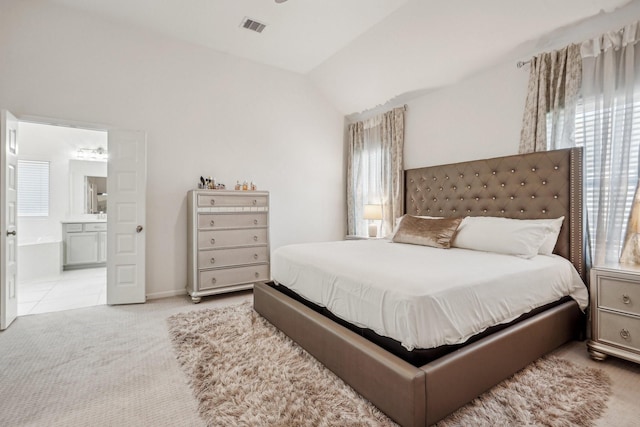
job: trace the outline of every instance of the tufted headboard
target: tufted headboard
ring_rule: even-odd
[[[517,155],[405,170],[405,210],[406,214],[455,217],[474,216],[492,216],[522,219],[555,218],[565,216],[563,224],[554,252],[570,260],[584,280],[586,273],[583,242],[582,185],[582,148],[566,149]]]

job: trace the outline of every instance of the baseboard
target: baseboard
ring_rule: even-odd
[[[186,289],[182,289],[178,290],[173,290],[167,291],[157,292],[146,294],[146,299],[148,300],[164,298],[176,296],[186,295],[187,293]]]

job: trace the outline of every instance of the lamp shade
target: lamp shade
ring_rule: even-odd
[[[364,213],[363,218],[369,220],[381,220],[382,218],[382,205],[376,204],[365,204],[364,207]]]

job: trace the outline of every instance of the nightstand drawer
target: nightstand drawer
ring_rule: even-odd
[[[598,310],[598,329],[599,341],[621,346],[636,352],[640,352],[640,318],[637,318],[620,314]]]
[[[200,290],[239,284],[268,280],[269,278],[269,266],[265,264],[261,265],[233,268],[229,268],[216,270],[200,271]]]
[[[640,315],[640,284],[626,280],[614,277],[608,277],[603,275],[598,278],[598,307],[610,309],[638,315]]]
[[[220,250],[213,250],[199,251],[198,256],[198,268],[210,268],[237,265],[268,262],[269,258],[268,248],[266,246],[258,247],[238,248]]]
[[[267,226],[267,213],[251,213],[221,214],[210,214],[206,213],[198,214],[198,228],[201,229],[222,228],[243,227],[252,227]]]

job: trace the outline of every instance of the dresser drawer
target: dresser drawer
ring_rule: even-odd
[[[214,206],[218,207],[222,206],[237,207],[267,206],[268,202],[268,196],[264,195],[240,195],[218,194],[198,194],[197,205],[200,207],[209,207]]]
[[[219,230],[205,231],[198,231],[198,249],[209,249],[223,247],[243,246],[250,245],[259,245],[267,243],[267,229],[264,228],[260,229]]]
[[[198,214],[198,229],[223,228],[267,226],[267,213],[249,212],[247,213],[221,214],[212,214],[204,213]]]
[[[236,248],[221,250],[209,250],[199,251],[198,256],[198,268],[200,269],[257,263],[268,262],[269,258],[268,248],[265,246],[260,247]]]
[[[606,311],[598,310],[598,331],[599,341],[601,341],[627,348],[640,353],[640,318],[629,316],[623,314],[611,313]]]
[[[598,280],[598,307],[610,309],[638,315],[640,315],[640,284],[615,277],[600,276]]]
[[[261,265],[232,268],[226,268],[214,270],[207,270],[199,272],[200,286],[200,290],[204,290],[213,288],[245,283],[252,283],[256,281],[263,281],[269,279],[269,266],[265,264]]]

